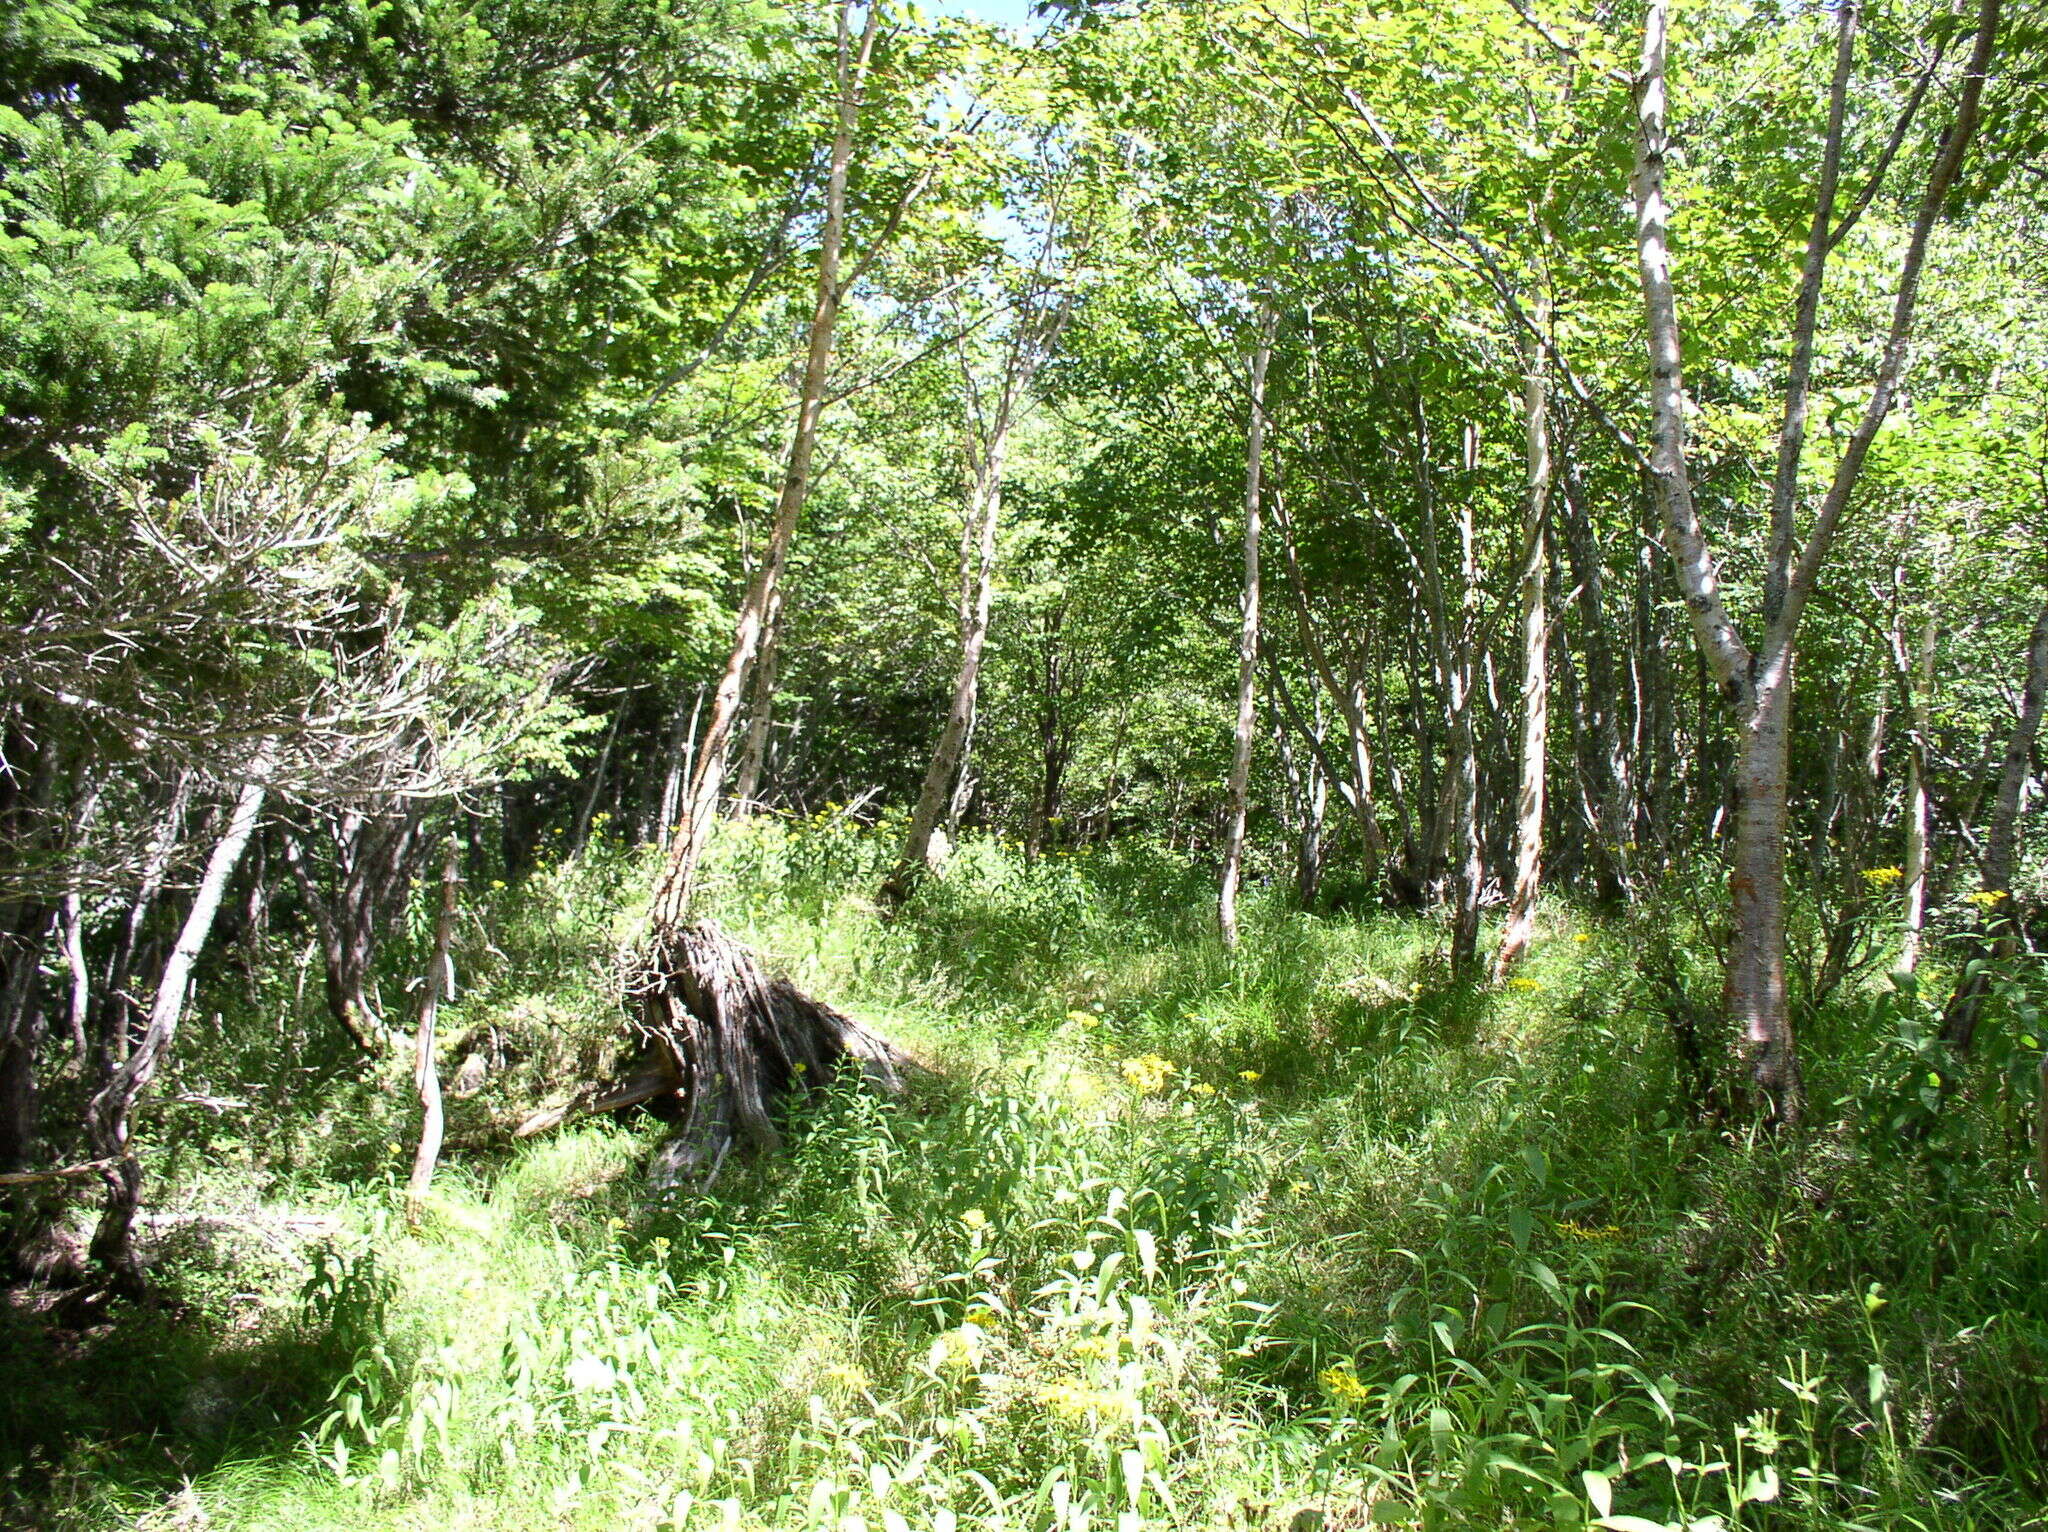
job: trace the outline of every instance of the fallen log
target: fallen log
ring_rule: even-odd
[[[915,1061],[880,1034],[764,970],[754,954],[709,921],[661,929],[626,960],[623,993],[638,1046],[635,1070],[622,1079],[586,1085],[566,1102],[530,1115],[514,1131],[525,1138],[579,1117],[640,1104],[675,1122],[675,1131],[656,1156],[650,1174],[658,1185],[674,1185],[694,1173],[713,1177],[732,1147],[770,1151],[782,1143],[773,1119],[776,1106],[835,1079],[846,1066],[856,1067],[875,1087],[895,1093]]]

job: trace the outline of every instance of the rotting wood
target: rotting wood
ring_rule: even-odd
[[[910,1056],[864,1024],[806,995],[784,977],[768,973],[749,950],[714,923],[704,921],[662,929],[626,960],[623,989],[632,1033],[640,1045],[634,1072],[621,1079],[589,1083],[567,1102],[535,1113],[515,1128],[515,1137],[529,1137],[579,1117],[640,1104],[673,1121],[676,1129],[655,1158],[649,1174],[658,1186],[714,1176],[731,1149],[772,1150],[782,1143],[774,1118],[776,1107],[836,1078],[848,1062],[857,1066],[868,1083],[893,1094],[916,1066]]]

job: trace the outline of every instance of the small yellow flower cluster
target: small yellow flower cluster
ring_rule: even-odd
[[[1339,1404],[1350,1406],[1361,1404],[1371,1395],[1370,1386],[1359,1379],[1348,1362],[1325,1369],[1318,1374],[1318,1379],[1327,1394]]]
[[[1573,939],[1575,943],[1589,943],[1592,939],[1591,934],[1586,932],[1579,932],[1574,935]]]
[[[1100,1025],[1100,1017],[1089,1012],[1078,1010],[1072,1010],[1067,1013],[1067,1021],[1084,1029],[1092,1029]]]
[[[1587,1243],[1597,1243],[1612,1242],[1623,1238],[1623,1231],[1618,1227],[1610,1225],[1596,1227],[1583,1224],[1576,1221],[1568,1220],[1555,1225],[1556,1232],[1564,1237]]]
[[[987,1229],[989,1221],[985,1212],[979,1208],[970,1208],[961,1215],[961,1222],[969,1231],[978,1232]]]
[[[1981,909],[1992,909],[2008,898],[2006,891],[1994,889],[1976,891],[1965,896],[1967,901]]]
[[[1071,1421],[1082,1421],[1092,1416],[1123,1417],[1132,1414],[1130,1401],[1123,1395],[1069,1383],[1061,1383],[1040,1389],[1037,1395],[1039,1402],[1051,1409],[1054,1414]]]
[[[935,1371],[943,1370],[965,1372],[979,1360],[983,1336],[979,1326],[964,1324],[958,1328],[946,1331],[934,1342],[927,1364]]]
[[[863,1392],[869,1388],[870,1380],[861,1368],[846,1364],[836,1364],[825,1370],[824,1379],[831,1386],[851,1392]]]
[[[1126,1080],[1141,1094],[1155,1093],[1164,1087],[1176,1068],[1173,1062],[1156,1054],[1147,1054],[1123,1060],[1120,1069]]]
[[[1516,977],[1507,980],[1507,987],[1513,990],[1528,992],[1532,992],[1541,989],[1540,982],[1532,978],[1524,977]]]
[[[1190,1093],[1199,1097],[1213,1097],[1217,1093],[1215,1087],[1205,1082],[1196,1082],[1189,1086]]]
[[[1076,1338],[1069,1349],[1076,1358],[1086,1361],[1101,1361],[1110,1359],[1117,1354],[1117,1343],[1108,1336],[1097,1334],[1089,1334]]]
[[[1904,876],[1902,868],[1893,866],[1875,867],[1862,870],[1860,875],[1874,889],[1888,888],[1898,883]]]
[[[1248,1084],[1257,1082],[1263,1077],[1259,1071],[1250,1069],[1245,1069],[1238,1072],[1238,1077]]]

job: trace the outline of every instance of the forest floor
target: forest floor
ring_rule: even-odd
[[[1774,1142],[1694,1110],[1637,960],[1686,928],[1654,912],[1606,922],[1550,907],[1531,962],[1500,991],[1450,982],[1437,926],[1409,917],[1301,916],[1255,902],[1235,961],[1217,948],[1207,877],[1166,854],[1129,848],[1038,860],[977,840],[893,923],[872,907],[887,838],[831,820],[728,836],[711,875],[720,916],[801,982],[916,1048],[935,1071],[897,1102],[834,1087],[803,1113],[785,1155],[728,1169],[708,1192],[653,1200],[638,1173],[660,1126],[586,1123],[514,1148],[502,1126],[615,1026],[604,959],[635,918],[644,861],[603,850],[509,888],[472,889],[471,968],[447,1035],[502,1066],[454,1111],[450,1155],[418,1229],[401,1214],[411,1121],[402,1076],[355,1072],[310,1044],[287,1078],[249,1079],[247,1027],[286,1029],[295,969],[285,960],[209,1006],[151,1121],[161,1304],[67,1336],[18,1294],[0,1318],[0,1522],[52,1528],[1034,1528],[1910,1528],[2041,1527],[2048,1404],[2048,1244],[2026,1170],[2030,1108],[1993,1043],[1962,1107],[1902,1134],[1922,1082],[1918,1002],[1876,975],[1810,1013],[1805,1038],[1817,1121],[1798,1144]],[[1707,960],[1682,947],[1678,970],[1711,994]]]

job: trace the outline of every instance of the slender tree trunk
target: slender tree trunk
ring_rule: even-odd
[[[1289,780],[1296,785],[1300,800],[1296,866],[1296,904],[1303,910],[1313,910],[1318,899],[1323,867],[1323,835],[1326,820],[1329,776],[1323,765],[1326,730],[1323,698],[1319,692],[1314,699],[1315,714],[1309,754],[1298,766],[1293,751],[1287,744],[1286,730],[1276,722],[1276,736],[1280,742]]]
[[[691,758],[706,687],[700,683],[695,690],[693,702],[686,711],[679,696],[670,729],[663,793],[657,821],[657,841],[667,844],[681,808],[682,792],[690,772]]]
[[[63,949],[69,973],[67,1022],[73,1057],[65,1072],[73,1074],[83,1073],[91,1048],[87,1024],[91,1005],[91,979],[84,948],[83,900],[75,890],[64,895],[60,918]]]
[[[1732,924],[1725,992],[1730,1015],[1745,1042],[1754,1083],[1774,1122],[1795,1125],[1801,1112],[1801,1087],[1784,982],[1784,843],[1794,647],[1800,620],[1872,444],[1889,411],[1902,375],[1927,245],[1976,129],[1983,82],[1993,54],[2001,0],[1981,0],[1975,43],[1955,114],[1927,181],[1905,255],[1884,354],[1860,420],[1846,443],[1802,549],[1794,553],[1792,531],[1814,323],[1827,254],[1834,243],[1833,208],[1856,18],[1854,6],[1843,6],[1819,193],[1808,241],[1772,503],[1773,534],[1765,580],[1765,637],[1754,654],[1737,631],[1718,590],[1718,573],[1694,506],[1685,452],[1680,334],[1670,272],[1664,187],[1668,0],[1649,0],[1637,88],[1637,139],[1634,178],[1638,258],[1652,371],[1653,438],[1649,465],[1664,515],[1666,538],[1704,663],[1741,720],[1735,782],[1737,797],[1730,880]]]
[[[1792,681],[1789,656],[1780,671],[1758,690],[1755,705],[1742,726],[1736,776],[1737,797],[1729,884],[1733,933],[1727,959],[1724,991],[1729,1012],[1740,1027],[1753,1083],[1770,1106],[1772,1117],[1789,1125],[1798,1122],[1803,1110],[1803,1086],[1789,1015],[1786,975],[1784,887]]]
[[[2026,678],[2014,726],[2006,745],[1999,790],[1986,832],[1982,890],[2003,896],[2000,902],[2008,902],[2017,864],[2017,830],[2019,810],[2034,742],[2039,732],[2048,691],[2048,608],[2044,608],[2031,630],[2026,649]]]
[[[980,713],[978,693],[969,713],[960,748],[961,762],[949,800],[945,817],[945,829],[949,842],[957,845],[963,821],[970,806],[978,775],[974,768],[974,751]]]
[[[134,1292],[144,1285],[132,1242],[132,1224],[140,1203],[142,1171],[130,1147],[130,1119],[136,1100],[152,1081],[173,1044],[185,1006],[193,969],[206,943],[226,888],[252,835],[264,803],[274,756],[274,742],[266,740],[259,748],[235,802],[224,833],[212,851],[184,923],[161,973],[147,1027],[134,1049],[90,1102],[86,1116],[88,1138],[95,1157],[115,1162],[104,1178],[109,1192],[90,1249],[91,1258],[106,1271],[115,1287]]]
[[[2048,695],[2048,607],[2044,607],[2029,635],[2026,651],[2026,678],[2018,712],[2006,746],[1999,786],[1987,829],[1978,900],[1983,908],[1962,965],[1963,976],[1945,1009],[1943,1039],[1959,1052],[1968,1054],[1993,980],[1985,960],[2009,956],[2018,948],[2018,923],[2010,888],[2017,868],[2017,829],[2020,804]]]
[[[132,1003],[127,994],[144,926],[159,896],[180,842],[191,789],[191,773],[180,771],[152,835],[136,895],[126,912],[102,989],[99,1054],[95,1066],[95,1078],[104,1078],[128,1056],[132,1045]]]
[[[756,656],[811,483],[811,466],[826,398],[829,369],[843,293],[840,276],[845,237],[847,188],[866,77],[879,33],[879,7],[870,1],[859,37],[851,31],[856,0],[841,0],[838,15],[837,85],[839,93],[837,126],[830,155],[815,301],[790,454],[766,550],[740,606],[730,657],[714,691],[711,715],[697,753],[685,807],[650,911],[656,927],[680,927],[686,919],[699,862],[710,836],[722,791],[728,748],[750,667]]]
[[[376,1058],[386,1051],[391,1041],[378,1009],[372,1002],[369,982],[380,926],[391,910],[402,903],[413,863],[420,812],[412,804],[394,813],[387,804],[345,813],[333,838],[332,890],[324,889],[308,863],[296,832],[287,827],[284,838],[286,860],[316,931],[323,957],[323,985],[330,1015],[363,1052]]]
[[[954,781],[962,777],[977,709],[980,667],[991,618],[1002,499],[1002,476],[1015,397],[1007,388],[978,457],[961,560],[962,587],[956,606],[961,655],[950,704],[916,802],[896,868],[883,887],[883,899],[891,905],[900,903],[932,865],[933,834],[954,800]]]
[[[606,784],[610,764],[626,711],[632,703],[630,691],[614,711],[593,770],[589,790],[585,795],[574,822],[570,839],[570,854],[579,854],[587,843],[588,835]]]
[[[1250,376],[1250,395],[1244,499],[1243,570],[1237,699],[1218,913],[1220,935],[1225,948],[1234,950],[1238,941],[1238,893],[1241,880],[1252,752],[1255,739],[1261,584],[1261,487],[1265,426],[1265,385],[1277,320],[1276,310],[1269,304],[1262,309]]]
[[[1455,858],[1450,960],[1453,973],[1467,974],[1478,960],[1480,901],[1485,875],[1480,815],[1478,742],[1473,717],[1477,671],[1474,649],[1474,633],[1480,596],[1474,513],[1469,499],[1460,510],[1461,562],[1461,605],[1452,660],[1454,680],[1452,726],[1453,771],[1449,776],[1454,792],[1451,817]]]
[[[1915,971],[1921,954],[1929,870],[1928,744],[1932,730],[1932,703],[1938,632],[1937,616],[1931,608],[1921,624],[1914,661],[1904,668],[1909,688],[1908,707],[1913,732],[1909,743],[1905,809],[1906,837],[1903,872],[1904,930],[1899,968],[1908,973]]]
[[[1545,541],[1551,478],[1546,351],[1534,342],[1525,340],[1526,481],[1523,514],[1525,562],[1522,574],[1522,651],[1524,684],[1519,787],[1516,816],[1516,878],[1510,905],[1493,966],[1494,983],[1502,982],[1529,947],[1542,870],[1549,721],[1548,653],[1549,623],[1545,586],[1547,569]],[[1548,290],[1539,295],[1534,319],[1540,327],[1548,323]]]
[[[1341,793],[1357,819],[1367,860],[1363,873],[1367,885],[1376,882],[1388,848],[1376,816],[1371,722],[1366,718],[1361,678],[1340,679],[1315,628],[1306,585],[1299,565],[1291,521],[1286,512],[1284,499],[1277,488],[1271,498],[1301,645],[1315,677],[1337,708],[1345,724],[1352,765],[1348,778],[1324,760],[1324,778],[1338,780]]]
[[[785,594],[779,587],[772,602],[751,680],[748,727],[731,808],[735,819],[753,813],[765,770],[773,718],[775,692],[778,680],[779,652],[785,605]]]
[[[455,998],[455,981],[451,951],[459,901],[461,837],[450,833],[445,849],[433,957],[424,986],[415,1039],[415,1087],[422,1111],[421,1130],[407,1188],[409,1220],[416,1222],[436,1168],[443,1138],[444,1114],[435,1050],[435,1034],[440,1001]]]

